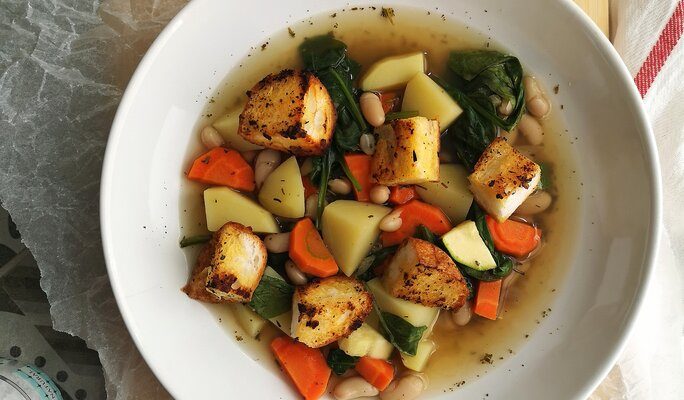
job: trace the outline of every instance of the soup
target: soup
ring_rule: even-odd
[[[558,108],[552,107],[541,115],[540,103],[553,104],[553,90],[542,90],[531,78],[534,74],[532,66],[529,70],[521,59],[526,83],[517,82],[521,91],[528,89],[527,103],[529,111],[518,105],[506,105],[505,98],[494,93],[487,93],[498,122],[489,131],[507,139],[501,146],[515,148],[516,162],[528,162],[544,169],[533,179],[541,181],[541,186],[526,188],[527,196],[514,205],[515,212],[511,215],[499,215],[500,221],[483,214],[494,215],[509,205],[498,206],[495,198],[492,203],[477,196],[486,196],[486,187],[468,200],[468,185],[466,177],[476,171],[481,153],[474,158],[454,150],[460,142],[455,136],[482,121],[481,111],[473,111],[476,115],[470,125],[459,122],[474,107],[464,99],[455,99],[451,88],[452,97],[434,107],[420,101],[437,89],[459,84],[460,91],[471,99],[477,99],[478,91],[472,90],[469,94],[467,83],[459,82],[452,69],[447,67],[450,54],[455,51],[464,57],[473,56],[466,50],[481,50],[490,54],[506,53],[490,37],[454,23],[438,13],[408,9],[395,9],[391,20],[388,10],[368,8],[349,9],[299,22],[254,48],[238,67],[227,76],[208,100],[206,109],[197,125],[198,147],[189,150],[189,159],[198,157],[200,167],[210,151],[233,148],[238,151],[226,165],[242,172],[246,170],[245,165],[252,169],[253,178],[215,182],[200,173],[189,176],[201,182],[185,185],[183,192],[184,202],[182,216],[185,244],[198,242],[206,249],[217,244],[215,238],[211,245],[201,244],[212,237],[207,231],[207,221],[212,232],[220,231],[223,224],[238,221],[258,232],[249,240],[265,242],[264,246],[269,250],[267,264],[274,268],[267,271],[259,283],[264,285],[262,292],[267,293],[265,280],[280,279],[275,284],[283,283],[298,293],[305,288],[325,292],[325,282],[332,276],[350,276],[362,285],[359,289],[370,294],[371,303],[377,305],[383,302],[377,297],[389,293],[401,298],[400,305],[386,304],[361,312],[360,318],[341,331],[330,327],[323,340],[306,330],[315,319],[304,316],[303,327],[290,322],[292,318],[289,304],[273,306],[264,301],[255,305],[253,296],[248,306],[240,304],[249,300],[260,288],[255,284],[247,287],[247,296],[228,296],[222,293],[220,280],[206,277],[212,268],[219,270],[220,266],[201,259],[190,282],[199,283],[199,290],[206,292],[198,299],[218,303],[209,306],[216,312],[219,322],[227,328],[227,340],[236,340],[253,359],[272,360],[270,345],[276,337],[296,336],[301,343],[293,342],[283,344],[289,346],[301,345],[317,353],[338,371],[358,363],[361,357],[387,359],[395,371],[393,382],[388,390],[396,390],[397,382],[408,373],[421,378],[421,382],[427,382],[425,393],[454,390],[496,367],[516,368],[521,367],[507,362],[525,344],[525,340],[552,310],[553,295],[559,289],[572,250],[571,246],[577,205],[578,181],[575,174],[570,141],[559,120]],[[324,39],[328,43],[344,43],[347,48],[345,60],[354,60],[361,66],[352,86],[352,101],[359,108],[357,113],[337,108],[338,118],[344,118],[341,128],[353,129],[358,112],[364,115],[363,123],[365,129],[359,129],[367,139],[364,144],[361,134],[353,143],[333,143],[337,148],[349,146],[338,153],[366,160],[372,160],[380,149],[398,151],[403,145],[391,147],[391,142],[401,135],[401,120],[419,122],[409,124],[409,130],[428,131],[425,137],[437,137],[441,142],[440,152],[428,149],[426,157],[439,165],[438,184],[433,183],[434,176],[417,176],[413,172],[421,167],[414,164],[406,170],[383,173],[393,161],[379,162],[376,173],[366,172],[369,176],[353,175],[359,170],[351,157],[345,166],[338,160],[335,168],[327,171],[319,166],[326,160],[327,148],[320,154],[320,141],[304,150],[298,148],[288,152],[287,143],[274,145],[263,138],[244,142],[244,137],[250,138],[248,132],[243,136],[236,134],[243,124],[238,117],[242,112],[245,116],[246,91],[252,91],[249,101],[256,104],[255,92],[262,89],[254,86],[263,78],[287,69],[299,69],[310,65],[304,65],[299,48],[306,38],[321,37],[329,32],[334,36],[334,42]],[[460,283],[441,286],[450,295],[443,299],[418,284],[417,294],[395,280],[390,281],[387,270],[399,269],[404,272],[407,267],[394,257],[400,249],[411,257],[421,249],[428,249],[449,258],[446,263],[456,271],[435,284],[454,279]],[[423,334],[415,341],[403,341],[395,337],[398,327],[387,327],[388,322],[378,316],[378,311],[395,315],[407,304],[413,315],[398,315],[402,320],[425,321]],[[314,265],[316,261],[292,249],[292,242],[284,244],[282,234],[297,229],[305,233],[296,238],[314,236],[312,244],[329,248],[324,265]],[[477,254],[455,254],[474,224],[481,240],[475,247],[487,250],[485,259],[478,258]],[[362,95],[365,91],[377,107],[376,97],[384,108],[382,118],[389,122],[372,128],[368,110],[362,110]],[[533,232],[532,237],[497,244],[490,231],[503,235],[510,231],[503,225],[511,222],[524,233]],[[379,237],[380,244],[364,247],[360,260],[358,245],[339,244],[350,236],[368,235],[374,231],[373,241]],[[392,232],[392,215],[398,209],[408,209],[401,224],[413,226],[408,234],[405,228]],[[353,216],[358,214],[355,203],[364,203],[365,218],[377,219],[373,228],[368,228],[365,221],[353,222]],[[334,374],[326,389],[334,394],[337,385],[356,373],[352,366],[340,378]],[[388,76],[402,68],[410,70],[417,64],[427,65],[423,71],[413,71],[409,80]],[[229,186],[242,191],[243,197],[236,199],[231,189],[212,190],[209,194],[205,191],[203,200],[201,195],[208,187]],[[522,116],[510,133],[501,127],[518,117],[505,115],[517,112]],[[426,271],[441,271],[442,265],[430,265],[431,261],[419,259]],[[293,190],[290,182],[293,175],[302,177],[307,183]],[[321,192],[322,182],[321,175],[332,174],[326,181],[326,196],[318,197],[314,191]],[[341,92],[327,86],[337,103],[347,101]],[[189,264],[195,264],[200,245],[188,251]],[[319,205],[330,207],[328,221],[334,227],[326,230],[325,208],[318,214]],[[362,180],[365,186],[370,180],[370,189],[357,192],[354,181]],[[506,68],[515,69],[517,59],[500,58],[498,62],[507,63]],[[427,151],[414,148],[408,159],[422,158]],[[477,293],[487,287],[493,294],[478,299]],[[250,211],[239,215],[225,211],[231,208]],[[454,113],[454,103],[461,112],[450,121],[449,113]],[[436,133],[430,127],[429,121],[436,121],[440,125]],[[238,281],[239,277],[223,288],[230,292]],[[300,222],[308,218],[311,222],[310,226],[302,228]],[[275,122],[265,117],[264,125],[273,126]],[[420,215],[419,221],[412,220],[409,213]],[[234,201],[250,203],[248,208],[238,205]],[[424,58],[423,62],[411,63],[412,58]],[[445,216],[444,220],[432,218],[436,213]],[[280,74],[277,79],[289,79],[289,74]],[[287,370],[287,360],[280,359],[282,366]],[[242,218],[248,214],[260,215],[256,218]],[[295,310],[298,319],[307,314]],[[278,179],[268,179],[269,174],[278,174]],[[336,338],[330,343],[325,343],[329,338],[328,333]],[[451,247],[447,242],[450,237],[456,238]],[[211,199],[218,207],[206,202],[208,195]],[[318,390],[322,388],[302,388],[298,386],[300,390]],[[373,70],[382,72],[372,79]],[[466,301],[455,294],[462,291]],[[411,323],[408,330],[421,327]],[[219,253],[215,250],[203,250],[204,253]],[[428,225],[427,229],[419,228],[420,223]],[[300,129],[293,137],[304,135]],[[446,121],[447,131],[439,123]],[[278,153],[277,160],[273,158],[273,150]],[[487,187],[495,178],[484,182]],[[407,93],[418,100],[407,99]],[[256,181],[255,187],[250,184],[249,179]],[[372,382],[381,387],[387,383]],[[329,272],[331,259],[334,272]],[[413,77],[420,73],[422,81]],[[494,265],[482,266],[493,260]],[[318,175],[311,178],[312,169]],[[464,221],[479,222],[465,225]],[[261,86],[274,83],[272,79]],[[240,235],[237,231],[227,237]],[[299,298],[306,297],[307,293],[301,293]],[[201,149],[202,141],[208,149]],[[407,159],[398,154],[396,159]],[[200,270],[205,273],[197,279]],[[357,308],[370,308],[360,304]],[[293,333],[301,329],[299,336]],[[369,351],[376,357],[368,357]],[[369,90],[360,90],[365,85]],[[415,353],[413,358],[406,353]],[[351,172],[343,171],[347,166]],[[282,379],[289,379],[284,373]],[[502,263],[510,263],[508,268]],[[265,143],[266,151],[261,149]],[[415,236],[419,239],[408,239]]]

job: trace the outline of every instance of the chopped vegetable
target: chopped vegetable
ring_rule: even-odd
[[[180,242],[180,247],[182,248],[198,244],[208,243],[211,239],[212,237],[211,233],[206,235],[197,235],[189,237],[183,237]]]
[[[394,232],[384,232],[380,235],[384,247],[401,243],[405,239],[414,235],[417,227],[421,224],[425,226],[437,235],[443,235],[451,229],[451,225],[446,215],[438,208],[417,200],[413,200],[405,204],[394,208],[401,213],[402,224],[400,229]]]
[[[422,183],[415,186],[417,193],[424,202],[440,208],[450,219],[453,224],[458,224],[464,220],[472,203],[473,196],[468,187],[467,177],[468,173],[462,165],[456,164],[440,164],[439,181]]]
[[[217,147],[210,150],[196,159],[187,175],[189,179],[210,185],[227,186],[235,189],[249,192],[253,191],[255,186],[254,177],[254,173],[251,166],[247,163],[237,151],[221,147]]]
[[[430,357],[436,350],[436,345],[434,341],[429,339],[424,339],[419,342],[416,355],[414,356],[410,356],[403,353],[400,354],[402,362],[406,368],[419,372],[422,372],[426,367]]]
[[[354,187],[354,193],[357,200],[360,201],[366,202],[370,200],[370,191],[373,186],[370,179],[370,174],[371,156],[364,154],[345,154],[344,160],[352,176],[353,176],[360,186],[361,190]]]
[[[380,323],[386,334],[389,341],[401,352],[412,356],[416,355],[418,345],[428,326],[414,326],[403,318],[387,312],[378,312]]]
[[[317,193],[319,189],[315,187],[311,181],[310,177],[308,176],[303,176],[302,178],[302,182],[304,189],[304,194],[305,198],[307,198],[312,195]]]
[[[305,218],[297,222],[290,234],[290,241],[289,254],[291,258],[303,272],[319,277],[327,277],[335,275],[338,271],[338,265],[323,241],[320,235],[310,218]]]
[[[245,104],[241,102],[242,103],[238,104],[228,112],[213,122],[212,125],[220,134],[223,138],[227,147],[241,152],[246,151],[261,150],[263,147],[247,141],[238,134],[239,120],[239,114],[243,111]]]
[[[380,98],[385,114],[389,113],[396,110],[401,104],[401,93],[397,91],[384,91],[379,94]]]
[[[305,400],[315,400],[321,397],[325,393],[331,372],[321,351],[317,349],[312,349],[301,343],[296,342],[289,338],[283,337],[277,337],[271,343],[271,348],[278,362],[291,379]]]
[[[238,323],[242,327],[246,334],[253,338],[256,338],[266,325],[268,321],[261,317],[245,304],[231,304],[232,311]]]
[[[268,210],[274,214],[288,218],[300,218],[304,216],[305,212],[305,192],[299,167],[296,158],[293,156],[286,160],[268,175],[262,185],[258,195],[259,202]]]
[[[483,271],[496,268],[496,262],[488,248],[484,242],[474,221],[467,220],[452,229],[441,238],[444,245],[448,250],[451,257],[459,263],[476,270]]]
[[[394,297],[385,289],[380,278],[376,278],[367,282],[367,286],[373,295],[374,301],[377,306],[376,313],[380,317],[378,310],[399,316],[411,325],[415,327],[425,326],[428,328],[424,333],[429,333],[438,317],[440,309],[436,308],[426,307],[422,305]]]
[[[427,75],[423,73],[418,73],[408,83],[404,93],[401,110],[404,111],[418,111],[419,115],[432,120],[437,120],[439,124],[439,132],[443,131],[456,120],[463,110],[455,100],[441,87],[436,83]]]
[[[539,182],[537,186],[537,190],[547,190],[551,187],[552,177],[553,172],[550,164],[545,162],[538,163],[541,170],[541,177]]]
[[[419,116],[419,112],[417,111],[398,111],[396,112],[391,112],[387,113],[385,117],[385,121],[387,122],[398,119],[404,119]]]
[[[280,229],[273,215],[252,199],[238,192],[227,187],[212,187],[204,190],[204,202],[207,226],[209,231],[215,231],[219,229],[227,222],[237,222],[243,225],[251,227],[255,232],[262,233],[279,233]]]
[[[485,217],[487,226],[492,237],[493,243],[497,250],[515,257],[522,258],[526,256],[534,250],[539,244],[541,240],[541,231],[533,226],[522,222],[511,220],[507,220],[501,223],[488,215]]]
[[[270,319],[285,313],[291,309],[292,300],[294,288],[275,272],[268,267],[253,294],[252,299],[248,304],[253,310],[263,318]]]
[[[474,313],[481,316],[492,320],[496,320],[498,310],[500,293],[502,284],[502,280],[488,282],[486,281],[480,281],[475,299],[474,309]]]
[[[392,364],[385,360],[372,358],[365,356],[359,359],[355,367],[356,371],[367,381],[379,390],[382,391],[386,389],[389,385],[394,377],[394,368]]]
[[[398,186],[394,186],[390,188],[390,193],[389,202],[393,204],[398,205],[404,204],[413,199],[417,197],[417,192],[414,186],[404,186],[400,185]]]
[[[392,89],[403,86],[416,74],[425,72],[425,53],[421,52],[415,52],[411,53],[387,57],[380,60],[371,65],[360,81],[361,90],[368,91]]]
[[[394,347],[375,329],[365,322],[359,328],[346,337],[338,341],[339,348],[349,355],[358,357],[365,356],[381,359],[388,359],[393,351]]]
[[[344,374],[348,370],[354,368],[358,361],[360,357],[353,356],[346,354],[343,350],[339,349],[331,349],[328,354],[326,361],[328,365],[331,369],[334,374],[338,376]]]

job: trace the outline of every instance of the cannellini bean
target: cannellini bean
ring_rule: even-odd
[[[410,373],[405,375],[398,380],[393,381],[379,396],[381,400],[415,400],[424,391],[427,385],[425,379],[422,374],[414,373]]]
[[[287,275],[291,282],[295,285],[303,285],[307,283],[308,279],[306,275],[300,270],[292,260],[287,260],[285,264],[285,270]]]
[[[380,391],[363,378],[358,376],[353,376],[342,380],[336,385],[332,393],[336,400],[351,400],[363,397],[368,397],[377,396]]]
[[[206,148],[211,149],[217,147],[223,146],[225,143],[224,139],[214,127],[210,125],[206,125],[201,131],[200,137],[203,144]]]
[[[519,135],[518,129],[516,128],[515,128],[510,131],[501,130],[500,136],[505,138],[510,145],[514,145]]]
[[[313,162],[311,158],[306,158],[305,160],[300,167],[300,174],[303,176],[309,175],[312,172],[313,168]]]
[[[369,195],[371,201],[376,204],[382,204],[386,203],[389,199],[390,194],[390,190],[387,186],[383,185],[376,185],[371,188]]]
[[[501,102],[501,103],[497,108],[498,112],[503,116],[508,116],[512,113],[513,109],[513,105],[511,101],[509,100],[505,100]]]
[[[328,188],[334,193],[341,195],[346,195],[350,193],[352,189],[352,185],[347,179],[343,178],[339,178],[337,179],[333,179],[328,182]]]
[[[242,156],[245,161],[249,163],[253,162],[260,151],[256,150],[252,150],[250,151],[246,151],[241,153]]]
[[[312,218],[313,218],[317,215],[318,203],[318,196],[317,194],[313,194],[306,198],[305,203],[305,216]]]
[[[393,232],[398,230],[401,226],[403,222],[401,218],[401,212],[397,210],[392,212],[384,217],[380,222],[379,226],[380,230],[387,232]]]
[[[361,135],[359,143],[360,148],[365,154],[369,155],[373,155],[375,151],[376,145],[376,140],[373,134],[366,133]]]
[[[470,301],[466,301],[466,303],[458,310],[452,313],[452,318],[455,324],[459,326],[464,326],[468,324],[472,318],[473,312],[472,306]]]
[[[283,253],[289,251],[289,242],[290,232],[280,233],[266,235],[264,238],[264,243],[267,250],[272,253]]]
[[[375,93],[370,92],[366,92],[361,95],[359,102],[361,110],[364,117],[371,126],[378,127],[384,124],[385,120],[385,115],[381,100]]]
[[[552,202],[552,197],[548,192],[540,190],[531,195],[516,209],[515,213],[520,214],[527,215],[531,215],[535,214],[540,213],[548,209]]]
[[[550,109],[549,103],[544,94],[541,90],[535,78],[528,76],[524,76],[523,82],[525,93],[525,98],[527,109],[532,115],[538,118],[542,118],[547,115]]]
[[[525,113],[518,124],[518,129],[519,131],[531,145],[539,145],[543,143],[543,129],[540,123],[533,117]]]
[[[255,175],[255,182],[258,187],[262,187],[261,186],[269,174],[280,164],[281,160],[281,153],[277,151],[269,149],[265,149],[260,152],[256,157],[254,173]]]

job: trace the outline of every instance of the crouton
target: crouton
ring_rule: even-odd
[[[321,155],[330,144],[335,125],[336,115],[334,105],[326,88],[316,76],[306,71],[286,69],[276,74],[269,74],[247,92],[248,101],[239,117],[238,133],[243,138],[252,143],[299,156]]]
[[[414,238],[409,238],[401,246],[394,255],[382,277],[384,287],[392,296],[429,307],[440,307],[447,310],[454,310],[460,308],[465,302],[469,293],[465,280],[452,259],[442,250],[436,246],[426,241]]]
[[[541,176],[541,167],[510,146],[504,138],[497,138],[488,146],[476,164],[473,172],[468,178],[471,190],[478,204],[489,214],[501,223],[511,216],[515,211],[536,188]]]
[[[436,121],[427,119],[423,117],[414,117],[405,119],[398,119],[375,130],[378,137],[375,151],[371,163],[371,179],[375,183],[389,186],[415,184],[439,180],[439,165],[438,152],[440,148],[440,138],[439,125]]]
[[[372,296],[365,289],[362,283],[355,279],[343,276],[334,276],[311,282],[306,285],[296,287],[293,302],[292,337],[312,348],[319,348],[347,336],[360,327],[372,308]]]
[[[215,244],[214,240],[212,240],[202,248],[199,254],[195,265],[192,271],[189,281],[182,289],[190,298],[200,301],[210,303],[220,303],[225,302],[220,298],[206,290],[206,281],[210,265]]]

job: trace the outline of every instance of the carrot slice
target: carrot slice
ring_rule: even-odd
[[[394,376],[394,369],[392,364],[385,360],[372,358],[365,356],[359,359],[355,367],[356,371],[367,381],[379,390],[381,391],[385,390],[392,380]]]
[[[364,154],[346,154],[344,157],[346,163],[352,175],[361,186],[362,190],[358,192],[355,187],[354,189],[355,196],[358,201],[366,202],[370,201],[370,191],[373,185],[370,180],[370,174],[371,156]]]
[[[473,310],[474,313],[481,316],[495,321],[497,317],[502,280],[492,281],[493,282],[481,281],[479,282],[475,300],[475,304]]]
[[[277,337],[271,343],[271,349],[279,363],[291,379],[305,400],[316,400],[324,394],[331,374],[331,370],[328,365],[323,355],[319,349],[310,348],[303,344],[286,337]]]
[[[254,173],[251,166],[243,159],[239,152],[222,147],[216,147],[196,159],[187,175],[189,179],[212,185],[227,186],[239,190],[251,192],[255,189]]]
[[[304,188],[305,199],[306,198],[307,198],[311,195],[315,194],[318,192],[318,188],[314,186],[309,176],[307,175],[302,177],[302,181]]]
[[[511,220],[510,219],[503,222],[498,222],[487,214],[486,219],[486,223],[492,237],[495,248],[501,252],[507,254],[520,258],[527,256],[530,253],[538,246],[541,240],[541,230],[531,225],[522,222]]]
[[[401,101],[401,92],[397,91],[390,91],[386,92],[380,92],[380,98],[385,114],[386,114],[392,111],[396,111],[400,105]]]
[[[411,186],[394,186],[390,188],[390,195],[389,200],[392,204],[399,205],[404,204],[418,196],[417,192],[414,186],[410,185]]]
[[[297,222],[290,234],[289,253],[290,257],[303,272],[322,278],[335,275],[338,271],[338,265],[325,245],[319,233],[310,218],[304,218]]]
[[[452,227],[448,218],[441,209],[417,200],[412,200],[405,204],[394,208],[395,211],[400,211],[401,215],[402,223],[401,227],[395,232],[382,232],[381,237],[382,243],[384,247],[395,245],[414,235],[416,229],[419,225],[423,225],[437,235],[442,235],[449,231]]]

